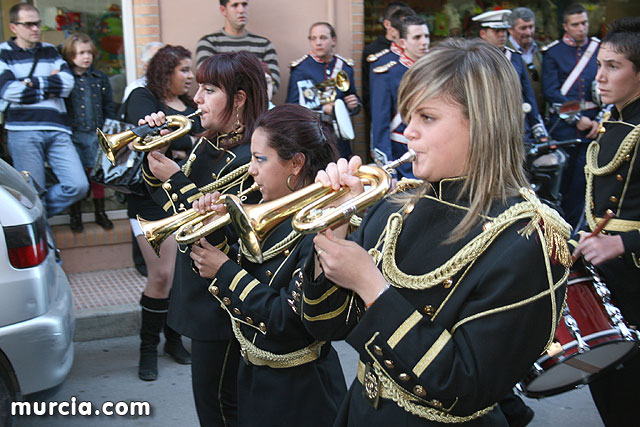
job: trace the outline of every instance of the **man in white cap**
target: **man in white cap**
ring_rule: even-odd
[[[480,27],[479,32],[479,37],[501,50],[507,57],[514,67],[520,79],[522,88],[523,108],[526,114],[525,127],[525,139],[530,141],[537,140],[542,140],[548,137],[547,132],[541,117],[530,80],[527,74],[527,70],[521,56],[520,52],[506,46],[507,36],[507,30],[510,26],[507,20],[512,11],[504,9],[485,12],[472,18],[473,21],[478,23]]]

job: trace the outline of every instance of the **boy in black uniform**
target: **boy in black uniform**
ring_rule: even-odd
[[[609,208],[617,215],[604,227],[604,233],[591,237],[587,233],[583,233],[574,255],[582,255],[584,259],[597,267],[628,324],[636,327],[640,325],[640,162],[638,144],[640,137],[640,17],[620,19],[612,24],[603,40],[597,58],[598,72],[596,78],[599,85],[603,102],[616,106],[605,115],[600,138],[588,147],[585,171],[586,183],[585,214],[589,229],[593,230]],[[637,425],[636,410],[640,405],[640,394],[636,388],[640,381],[640,355],[636,354],[612,372],[590,383],[591,393],[605,425],[610,426],[624,426]]]

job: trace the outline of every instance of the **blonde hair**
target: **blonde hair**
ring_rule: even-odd
[[[455,241],[467,234],[482,214],[487,214],[492,204],[497,200],[505,201],[507,197],[518,195],[519,188],[527,185],[523,165],[524,160],[522,99],[520,85],[516,72],[506,56],[496,48],[481,40],[448,39],[436,45],[407,71],[400,85],[398,95],[400,113],[406,122],[417,108],[428,100],[439,97],[460,107],[469,124],[469,148],[464,173],[467,177],[461,194],[469,194],[470,209],[457,227],[452,231],[449,241]]]

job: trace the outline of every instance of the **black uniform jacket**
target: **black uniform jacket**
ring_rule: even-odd
[[[337,287],[321,275],[312,282],[312,268],[305,269],[303,315],[304,324],[317,339],[346,339],[360,355],[358,374],[340,411],[336,425],[436,425],[445,418],[462,417],[452,421],[459,422],[482,410],[468,425],[507,425],[500,411],[492,408],[531,367],[553,335],[556,319],[564,298],[567,267],[549,259],[541,238],[548,244],[554,238],[553,251],[564,256],[563,264],[569,263],[566,244],[569,228],[558,215],[540,204],[528,190],[523,190],[541,217],[533,215],[516,216],[504,210],[524,200],[517,196],[506,204],[496,203],[491,210],[462,240],[449,244],[444,242],[466,212],[467,199],[457,197],[463,181],[455,178],[434,184],[430,193],[421,197],[399,228],[387,226],[391,214],[404,211],[403,206],[387,197],[367,214],[353,240],[372,253],[383,249],[382,272],[391,285],[365,312],[361,300],[348,291]],[[473,239],[491,236],[484,244],[459,258],[461,249]],[[377,244],[386,226],[388,238],[383,246]],[[539,232],[543,223],[550,227],[546,232]]]
[[[253,181],[247,174],[238,168],[249,164],[251,157],[249,144],[244,144],[227,151],[220,148],[216,142],[201,138],[191,152],[181,170],[163,183],[154,178],[149,172],[145,170],[147,184],[153,188],[152,196],[166,211],[177,213],[190,208],[192,203],[205,193],[218,190],[224,193],[235,194],[251,185]],[[192,268],[189,249],[181,248],[178,253],[171,295],[168,319],[170,326],[183,335],[202,341],[229,339],[232,335],[226,315],[207,291],[209,280],[201,278]],[[207,238],[209,242],[225,252],[229,251],[229,243],[236,240],[231,226],[212,232]],[[221,184],[226,181],[229,182],[220,187],[209,185],[213,183]],[[257,201],[255,194],[248,202]],[[232,179],[226,179],[235,175],[239,175]]]
[[[614,108],[610,117],[605,116],[603,124],[604,132],[599,139],[589,146],[585,171],[587,184],[586,205],[585,211],[589,228],[593,229],[600,218],[604,217],[606,210],[610,209],[617,215],[604,227],[607,234],[619,234],[622,238],[625,250],[624,255],[603,264],[598,267],[613,296],[614,301],[622,311],[626,321],[640,327],[640,157],[638,140],[640,139],[640,99],[636,99],[629,103],[619,112]]]
[[[240,335],[241,352],[247,363],[241,362],[238,375],[239,425],[251,426],[282,425],[328,426],[332,424],[346,392],[346,384],[336,352],[329,343],[318,343],[306,330],[301,320],[298,307],[302,291],[299,273],[306,259],[313,250],[312,235],[303,236],[297,233],[293,234],[290,221],[285,221],[272,231],[262,246],[265,259],[262,264],[252,262],[244,256],[240,256],[239,264],[231,260],[222,265],[210,287],[211,292],[225,308]],[[310,352],[301,354],[290,362],[276,356],[272,360],[278,367],[263,365],[255,361],[254,356],[264,351],[280,356],[299,351],[309,347]],[[313,355],[311,362],[301,363],[306,354]]]

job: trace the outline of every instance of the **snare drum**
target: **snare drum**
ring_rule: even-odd
[[[577,262],[569,277],[567,291],[566,305],[556,332],[555,341],[543,356],[538,359],[525,378],[516,386],[525,396],[537,398],[555,395],[572,389],[579,385],[587,383],[637,349],[639,344],[637,332],[628,329],[618,309],[609,300],[609,291],[593,269],[591,275],[581,263]]]
[[[333,126],[335,133],[339,139],[350,141],[354,140],[355,135],[348,109],[342,99],[337,99],[334,104],[333,109]]]

